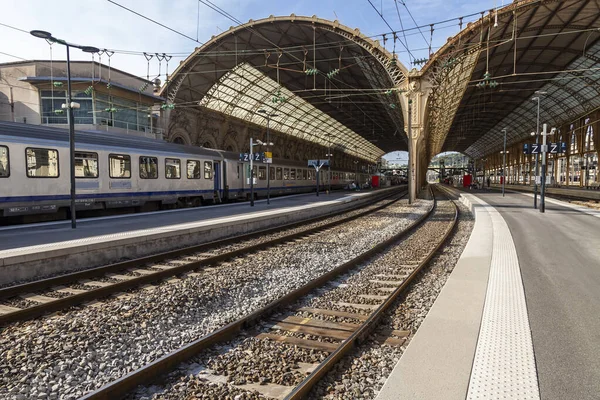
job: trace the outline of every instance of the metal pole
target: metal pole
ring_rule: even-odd
[[[503,159],[502,186],[502,195],[504,198],[505,194],[506,176],[506,138],[507,132],[506,128],[502,130],[504,134],[504,144]]]
[[[250,171],[249,176],[250,174],[250,181],[251,195],[250,204],[252,208],[254,205],[254,194],[253,173],[253,140],[254,139],[250,138],[250,149],[249,153],[250,157]]]
[[[534,191],[534,209],[537,209],[538,187],[537,182],[537,177],[539,172],[538,169],[539,151],[535,156],[535,168]],[[540,99],[538,95],[537,100],[537,114],[536,137],[536,144],[539,144],[539,119]]]
[[[331,166],[330,157],[331,155],[330,150],[330,146],[328,146],[328,155],[327,153],[328,159],[328,194],[332,193],[331,192]]]
[[[270,203],[270,163],[267,163],[267,205],[271,204]],[[270,118],[270,114],[267,118],[267,142],[266,146],[267,148],[267,152],[269,152],[270,138],[269,126]]]
[[[320,172],[320,168],[318,167],[315,168],[316,174],[316,195],[318,198],[319,194],[320,188],[319,178]],[[320,165],[320,160],[317,160],[317,165]]]
[[[68,85],[67,104],[69,124],[69,135],[70,155],[69,159],[70,167],[70,202],[71,224],[72,229],[76,229],[76,218],[75,199],[76,195],[75,174],[75,141],[74,118],[73,109],[71,105],[72,101],[71,80],[69,45],[66,45],[67,59],[67,81]]]
[[[413,204],[413,191],[412,162],[412,123],[411,125],[412,118],[411,113],[412,115],[412,100],[409,99],[408,104],[408,130],[407,134],[408,138],[408,164],[407,168],[408,178],[408,190],[409,194],[408,199],[408,204]]]
[[[546,164],[546,151],[545,151],[547,139],[546,140],[547,134],[547,124],[543,124],[543,129],[542,136],[543,134],[542,143],[542,166],[541,187],[540,208],[540,212],[543,213],[545,212],[545,186]]]

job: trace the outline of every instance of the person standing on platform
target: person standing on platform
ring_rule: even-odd
[[[489,176],[488,176],[486,181],[487,185],[487,189],[490,190],[491,180]]]

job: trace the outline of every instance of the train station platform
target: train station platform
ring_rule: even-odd
[[[545,214],[533,209],[532,195],[480,191],[460,192],[454,190],[475,215],[474,229],[460,259],[430,311],[378,395],[377,400],[418,399],[598,399],[600,392],[600,281],[600,212],[548,198]]]
[[[591,200],[600,201],[600,189],[592,188],[587,189],[582,187],[572,187],[546,187],[546,194],[553,196],[558,196],[562,198]],[[533,193],[535,188],[531,185],[506,185],[505,189],[510,190],[529,193]],[[492,184],[493,189],[501,190],[501,185],[497,184]],[[540,190],[538,186],[538,195]]]
[[[53,274],[93,267],[208,242],[245,233],[279,226],[311,218],[324,216],[351,208],[356,205],[372,203],[401,187],[395,187],[355,192],[346,191],[317,195],[313,193],[272,198],[269,206],[265,200],[257,200],[254,208],[247,202],[183,209],[84,219],[78,221],[76,230],[71,229],[70,221],[52,222],[18,226],[0,227],[0,285],[47,276]]]

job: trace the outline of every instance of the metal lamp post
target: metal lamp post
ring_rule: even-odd
[[[331,158],[333,155],[330,151],[329,149],[328,152],[326,155],[328,159],[328,194],[332,193],[331,192],[331,177],[332,179],[331,170]]]
[[[505,128],[501,130],[504,134],[503,159],[502,186],[502,195],[504,198],[505,194],[506,176],[506,141],[507,129]]]
[[[275,113],[270,114],[264,109],[260,109],[257,113],[265,114],[264,117],[267,118],[267,153],[269,150],[269,145],[273,145],[270,141],[270,133],[269,126],[270,120],[271,118],[279,116],[279,114],[275,114]],[[269,206],[270,202],[270,168],[271,168],[268,164],[267,173],[267,203]]]
[[[258,139],[255,144],[253,141],[253,138],[250,138],[250,149],[249,153],[250,163],[250,177],[251,199],[250,204],[253,208],[254,204],[254,176],[253,163],[254,155],[253,148],[254,146],[267,145],[272,145],[274,144],[268,142],[266,143],[259,140]],[[267,168],[267,177],[269,172],[268,169],[268,165]]]
[[[51,33],[39,30],[34,30],[29,33],[35,37],[47,40],[54,43],[58,43],[66,46],[67,68],[67,104],[62,106],[67,109],[69,127],[70,169],[70,203],[71,225],[72,229],[76,229],[76,217],[75,200],[76,196],[75,173],[75,142],[74,117],[73,108],[78,108],[78,104],[72,101],[70,62],[70,47],[78,48],[85,52],[94,53],[101,51],[98,48],[90,46],[83,46],[69,43],[63,40],[53,37]]]
[[[547,133],[547,124],[543,124],[543,129],[542,133],[543,137],[542,142],[542,168],[541,185],[540,208],[540,212],[543,213],[545,212],[545,193],[546,173],[547,151],[547,136],[555,133],[556,129],[552,128],[551,132]]]
[[[538,96],[532,98],[532,101],[537,101],[537,119],[535,137],[536,141],[534,142],[539,145],[540,123],[540,95],[546,94],[546,92],[540,91],[534,91]],[[537,208],[538,186],[537,181],[537,177],[539,173],[539,152],[535,156],[535,169],[534,192],[534,208]]]

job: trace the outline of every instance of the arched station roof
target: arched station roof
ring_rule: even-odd
[[[300,17],[293,15],[288,17],[272,17],[234,27],[207,42],[182,62],[173,74],[168,85],[163,86],[161,94],[180,107],[204,107],[259,125],[266,125],[266,114],[277,115],[270,118],[270,128],[303,139],[318,143],[372,161],[389,151],[407,149],[398,89],[407,77],[407,70],[397,59],[376,42],[353,30],[338,23],[311,17]]]
[[[536,130],[537,103],[531,100],[540,90],[540,121],[554,127],[567,123],[600,106],[600,6],[596,0],[519,0],[495,12],[490,12],[449,40],[447,44],[435,54],[423,68],[423,74],[432,77],[434,85],[428,112],[431,126],[433,117],[440,119],[438,110],[443,109],[450,121],[431,143],[431,152],[458,151],[473,157],[480,157],[501,150],[503,143],[502,128],[507,128],[509,143],[524,139]]]

